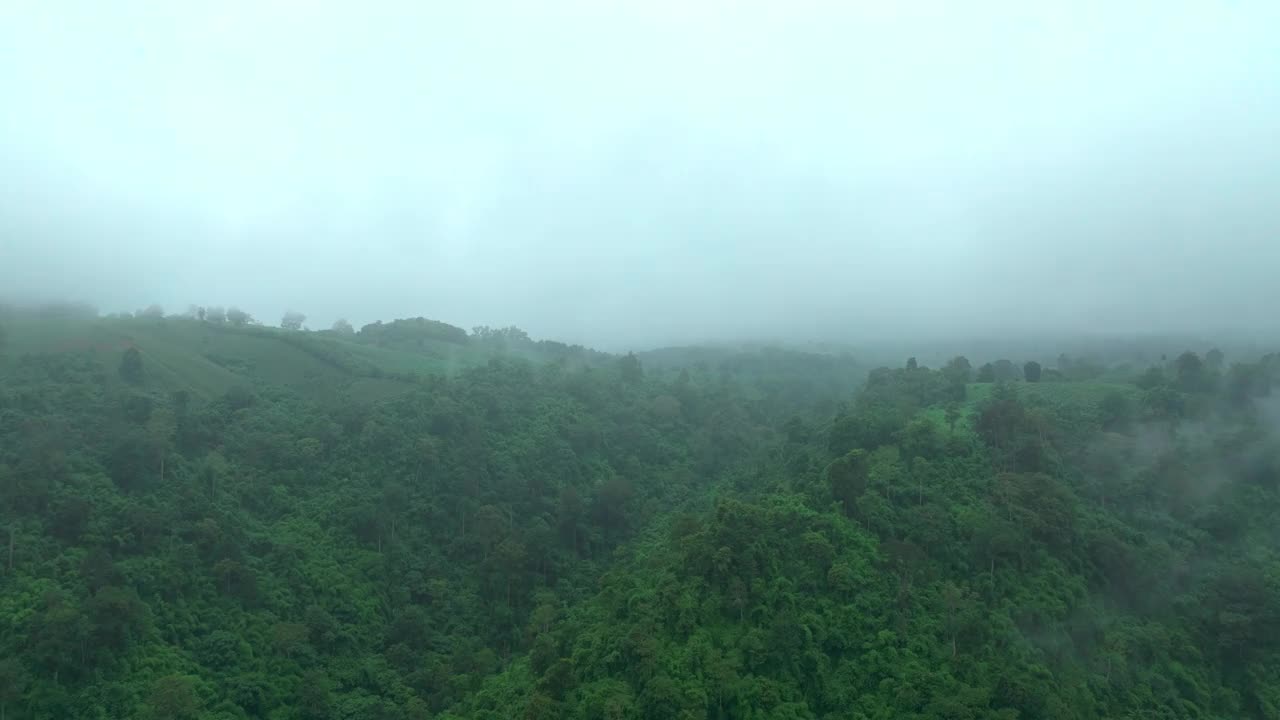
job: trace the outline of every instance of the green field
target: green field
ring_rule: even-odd
[[[295,332],[259,326],[240,327],[185,318],[125,318],[97,317],[36,318],[19,316],[7,323],[7,353],[14,357],[47,355],[88,357],[108,371],[114,371],[126,349],[136,346],[143,358],[149,386],[184,389],[200,397],[214,397],[239,384],[265,384],[287,387],[305,394],[333,394],[335,387],[359,399],[381,398],[407,387],[404,375],[449,375],[486,362],[493,354],[489,348],[428,341],[411,351],[379,347],[331,333]]]

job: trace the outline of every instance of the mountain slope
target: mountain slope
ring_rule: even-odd
[[[1275,356],[1219,370],[1189,353],[1124,382],[1058,377],[1052,382],[975,383],[968,363],[865,371],[843,358],[773,350],[612,356],[486,329],[464,336],[442,324],[413,318],[346,335],[232,327],[186,319],[7,318],[0,358],[0,523],[13,547],[0,568],[0,705],[7,718],[801,718],[1276,717],[1280,702],[1280,530],[1280,448],[1273,433]],[[458,347],[450,372],[435,372],[446,345]]]
[[[1280,444],[1256,411],[1267,399],[1211,417],[1163,420],[1108,416],[1104,398],[1136,390],[1099,384],[1071,389],[1029,385],[980,389],[974,429],[908,422],[893,442],[831,459],[824,437],[792,438],[753,471],[752,491],[696,514],[675,516],[605,575],[597,595],[536,632],[531,652],[454,712],[456,717],[498,718],[519,707],[526,717],[868,718],[1275,717],[1280,659],[1280,556],[1272,517],[1280,508]],[[899,393],[912,394],[922,371],[895,371],[885,383]],[[1092,424],[1068,432],[1067,423]]]
[[[0,687],[9,717],[426,717],[466,698],[483,679],[525,652],[531,619],[587,596],[617,550],[670,509],[700,503],[778,432],[767,412],[741,400],[734,387],[648,377],[634,358],[533,364],[503,348],[456,374],[407,376],[350,368],[346,360],[404,351],[323,338],[311,347],[309,334],[215,327],[189,320],[109,320],[37,328],[55,344],[72,329],[101,346],[40,348],[22,327],[0,365],[0,525],[12,534],[14,552],[0,579],[0,656]],[[349,402],[353,393],[380,383],[362,404]],[[132,350],[140,359],[137,374],[122,371]]]

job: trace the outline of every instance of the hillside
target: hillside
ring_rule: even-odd
[[[947,430],[932,419],[955,388],[942,373],[919,370],[876,371],[855,408],[820,433],[794,432],[754,468],[750,485],[703,512],[678,514],[632,547],[604,577],[598,594],[538,631],[529,655],[492,680],[452,716],[496,719],[522,707],[526,717],[895,718],[1275,717],[1280,664],[1280,558],[1272,515],[1280,506],[1280,447],[1267,418],[1276,408],[1264,388],[1274,381],[1277,364],[1240,365],[1212,381],[1189,353],[1163,385],[1146,390],[1102,382],[1003,385],[967,384],[964,392],[973,416]],[[1222,404],[1203,415],[1165,414],[1158,399],[1192,388],[1218,387]],[[883,415],[886,401],[903,403],[905,426],[881,438],[867,413]]]
[[[430,375],[453,375],[497,357],[517,357],[538,363],[556,360],[585,363],[603,360],[608,356],[557,343],[535,342],[516,329],[494,331],[484,328],[481,335],[470,336],[460,328],[419,318],[372,324],[356,332],[307,332],[186,317],[102,317],[81,308],[58,308],[42,313],[0,309],[0,321],[6,326],[8,353],[16,358],[24,356],[90,359],[110,370],[126,348],[137,348],[145,364],[148,386],[156,390],[185,391],[203,399],[216,398],[235,386],[272,385],[303,394],[319,394],[358,400],[376,399],[407,389],[405,384]]]
[[[618,357],[483,328],[471,333],[423,318],[377,324],[350,333],[289,331],[178,318],[7,316],[0,321],[0,522],[10,542],[0,576],[0,713],[9,718],[371,718],[1270,718],[1280,716],[1280,530],[1280,455],[1271,390],[1280,374],[1275,356],[1229,365],[1191,353],[1134,374],[1104,367],[978,382],[987,373],[959,357],[934,370],[916,365],[868,370],[849,358],[771,349],[674,349]]]

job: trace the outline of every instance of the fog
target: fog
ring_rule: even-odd
[[[743,338],[855,340],[870,336],[1277,329],[1275,278],[1280,252],[1280,4],[1269,0],[1165,2],[563,2],[84,2],[8,0],[0,9],[0,298],[80,298],[110,312],[158,303],[179,312],[190,303],[237,305],[272,324],[288,308],[305,312],[312,327],[422,315],[462,326],[517,324],[534,335],[610,348]]]

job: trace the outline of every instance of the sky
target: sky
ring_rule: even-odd
[[[863,336],[1192,331],[1216,329],[1280,330],[1280,4],[1270,0],[943,2],[573,0],[442,2],[223,0],[216,2],[3,0],[0,20],[0,299],[83,299],[106,311],[235,304],[273,325],[287,309],[306,313],[311,327],[422,315],[462,326],[518,324],[532,335],[614,349],[711,340],[760,339],[855,341]]]

